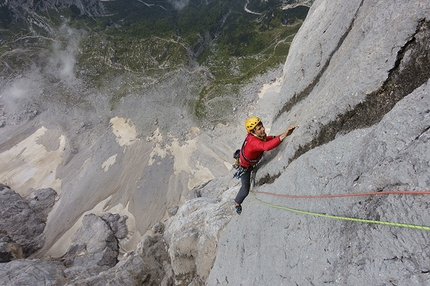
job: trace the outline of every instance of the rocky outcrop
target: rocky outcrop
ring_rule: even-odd
[[[35,252],[43,246],[44,240],[43,232],[45,227],[47,216],[55,202],[56,192],[51,189],[41,189],[33,191],[33,198],[26,200],[14,191],[5,185],[0,185],[0,262],[7,262],[14,259],[25,258]]]
[[[83,226],[76,232],[72,238],[72,243],[64,257],[64,264],[67,268],[65,271],[65,275],[70,279],[91,277],[97,275],[101,272],[109,269],[116,265],[119,252],[118,239],[115,235],[115,233],[108,223],[101,217],[92,214],[84,216],[83,221]]]
[[[64,256],[58,259],[23,259],[38,250],[43,244],[43,232],[47,216],[55,201],[56,192],[51,189],[42,189],[34,191],[31,199],[25,200],[18,194],[5,185],[0,185],[0,204],[1,209],[0,232],[0,259],[0,285],[135,285],[173,285],[173,274],[163,235],[165,227],[161,222],[153,228],[154,235],[146,237],[136,251],[127,254],[118,263],[119,251],[119,240],[126,238],[128,231],[126,223],[127,217],[116,214],[106,213],[101,216],[91,214],[84,216],[81,228],[74,234],[67,252]]]
[[[72,272],[74,275],[74,281],[66,283],[69,285],[142,285],[165,285],[163,286],[173,285],[172,271],[170,265],[169,257],[166,250],[166,245],[163,237],[164,225],[160,223],[153,228],[154,235],[146,237],[135,251],[128,253],[116,264],[113,267],[108,264],[113,262],[113,257],[106,259],[110,255],[106,255],[103,259],[94,260],[95,255],[89,259],[82,256],[80,260],[81,266],[69,272],[70,268],[65,270],[65,274],[69,279]],[[87,228],[87,235],[94,234],[94,229]],[[88,266],[93,271],[83,270],[82,264]],[[98,220],[92,216],[88,219],[94,222]],[[100,251],[97,256],[101,258],[101,253],[105,254],[105,251]],[[92,262],[98,265],[90,266]],[[105,269],[105,271],[100,270]]]
[[[0,285],[50,285],[57,286],[64,285],[67,281],[63,273],[64,265],[60,262],[47,261],[39,259],[20,259],[5,263],[0,263]]]

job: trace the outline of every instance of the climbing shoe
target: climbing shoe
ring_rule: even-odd
[[[241,205],[237,205],[239,206],[236,206],[236,212],[240,215],[242,211],[242,209]]]

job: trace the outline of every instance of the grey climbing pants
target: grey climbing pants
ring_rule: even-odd
[[[241,177],[241,187],[235,199],[235,202],[239,204],[243,204],[242,203],[247,196],[248,196],[251,182],[250,179],[251,179],[251,175],[253,168],[253,166],[252,166],[247,169],[247,170]]]

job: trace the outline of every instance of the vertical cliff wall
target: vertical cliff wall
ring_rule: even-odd
[[[287,195],[312,195],[349,194],[398,190],[419,191],[430,190],[430,152],[428,146],[430,123],[430,17],[430,3],[423,1],[372,1],[368,0],[336,1],[321,0],[314,3],[305,22],[293,42],[284,69],[282,88],[272,110],[260,110],[265,118],[273,118],[272,133],[283,130],[292,123],[300,126],[276,151],[267,155],[257,171],[255,191],[272,193],[279,196],[259,193],[249,196],[244,203],[242,215],[234,217],[225,230],[218,246],[217,258],[207,281],[208,285],[423,285],[430,283],[430,231],[422,229],[343,220],[316,216],[294,210],[375,221],[393,222],[417,225],[429,225],[428,195],[379,195],[323,199],[294,199],[281,197]],[[260,101],[261,106],[270,106],[263,97]]]

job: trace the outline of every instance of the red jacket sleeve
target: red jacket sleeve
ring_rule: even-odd
[[[252,151],[268,151],[280,145],[281,142],[278,136],[268,136],[266,137],[266,141],[264,141],[254,136],[250,136],[249,139],[249,146]]]

